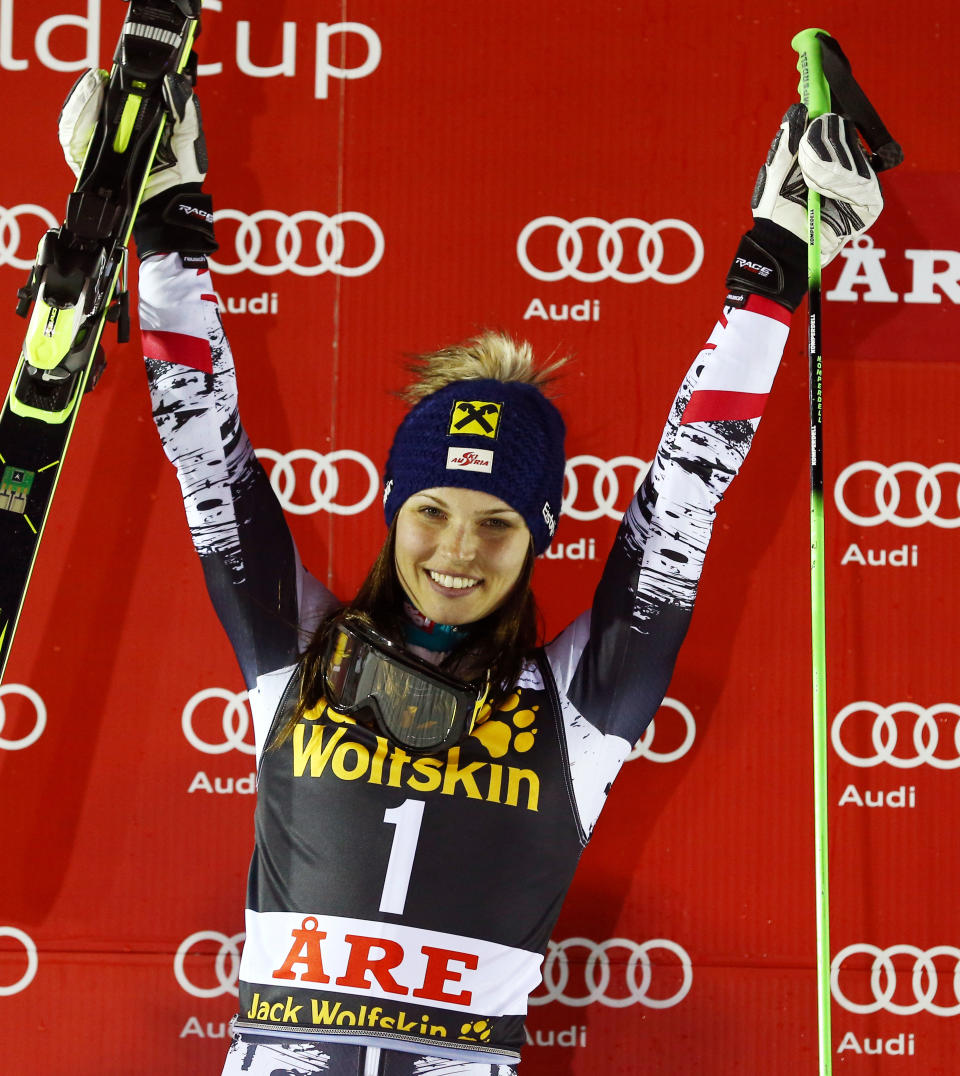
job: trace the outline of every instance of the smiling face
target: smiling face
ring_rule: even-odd
[[[418,492],[406,501],[397,514],[395,561],[396,574],[409,599],[422,614],[437,623],[456,625],[470,624],[492,613],[504,603],[522,571],[532,538],[523,518],[500,499],[483,492],[453,487],[439,487]]]

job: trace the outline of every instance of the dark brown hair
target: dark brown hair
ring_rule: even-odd
[[[534,558],[531,544],[517,580],[501,606],[471,627],[470,637],[444,658],[441,668],[471,680],[489,669],[491,688],[490,701],[493,708],[509,697],[526,660],[539,643],[541,636],[541,621],[531,587]],[[293,713],[281,729],[272,746],[278,747],[288,739],[302,716],[320,702],[324,694],[323,662],[330,636],[336,625],[344,619],[356,619],[366,623],[391,640],[403,643],[403,604],[407,597],[397,578],[394,564],[396,518],[377,557],[352,602],[330,613],[321,621],[300,659],[300,684],[298,701]]]

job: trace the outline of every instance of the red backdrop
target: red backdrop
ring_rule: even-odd
[[[206,5],[201,88],[222,246],[216,279],[239,369],[245,423],[275,477],[306,563],[342,594],[355,587],[383,536],[376,477],[398,418],[403,357],[497,325],[576,358],[562,384],[571,458],[568,504],[553,555],[537,566],[537,589],[551,634],[584,608],[641,463],[651,457],[674,389],[713,323],[756,173],[781,113],[797,94],[791,35],[812,23],[828,26],[906,152],[908,162],[884,181],[887,210],[871,236],[826,273],[825,392],[834,1064],[856,1073],[954,1073],[960,996],[960,856],[949,820],[960,807],[960,688],[956,644],[960,370],[954,344],[960,322],[960,151],[952,131],[960,28],[953,2],[928,0],[921,14],[887,0],[810,11],[798,3],[680,0],[668,6],[494,0],[481,4],[231,0]],[[136,340],[124,348],[107,339],[109,370],[82,413],[0,699],[0,1038],[3,1073],[218,1073],[232,1015],[253,802],[251,729],[235,663],[206,600],[175,485],[152,428]],[[621,774],[567,902],[530,1020],[526,1074],[816,1072],[806,364],[801,313],[751,459],[723,505],[693,625],[655,728]],[[125,8],[111,0],[1,0],[0,83],[5,170],[0,197],[0,284],[10,303],[0,334],[11,373],[24,328],[12,308],[42,230],[62,214],[71,181],[56,144],[55,117],[67,88],[90,60],[109,61]]]

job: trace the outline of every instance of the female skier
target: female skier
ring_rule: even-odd
[[[250,695],[256,730],[259,783],[237,1019],[224,1073],[513,1075],[520,1056],[528,995],[536,988],[551,929],[615,774],[663,699],[689,619],[717,504],[746,457],[806,280],[806,185],[824,195],[823,257],[826,261],[879,215],[883,199],[851,124],[832,115],[809,123],[801,105],[788,110],[753,192],[754,222],[732,262],[724,311],[679,389],[652,465],[623,519],[590,609],[545,646],[538,645],[530,581],[533,558],[549,546],[562,506],[564,426],[526,347],[494,333],[423,358],[410,398],[413,406],[395,434],[383,478],[387,538],[356,598],[344,605],[302,567],[282,512],[238,416],[234,368],[204,256],[215,249],[211,201],[201,190],[207,161],[193,99],[172,136],[170,164],[153,174],[134,234],[140,257],[140,318],[153,411],[164,450],[178,471],[191,533],[214,606],[236,652]],[[104,77],[92,71],[77,85],[61,117],[61,141],[76,168],[90,134]]]

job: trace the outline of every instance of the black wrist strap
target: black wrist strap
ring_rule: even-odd
[[[727,286],[731,293],[731,299],[735,304],[738,296],[745,302],[747,295],[756,294],[770,299],[792,311],[798,306],[807,290],[807,246],[801,239],[788,230],[768,219],[757,218],[752,229],[742,237],[726,279]]]
[[[211,197],[202,191],[199,182],[171,188],[141,204],[133,230],[133,236],[140,259],[159,252],[204,255],[214,252],[218,247],[214,237],[213,207]]]

